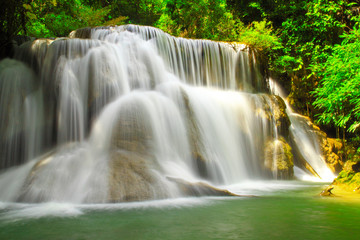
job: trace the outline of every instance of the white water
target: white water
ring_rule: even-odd
[[[16,55],[18,60],[25,62],[31,66],[23,75],[34,76],[36,83],[33,90],[26,95],[26,100],[15,105],[13,109],[18,110],[21,105],[27,109],[11,117],[12,121],[19,118],[25,119],[26,137],[21,143],[27,145],[4,148],[10,153],[26,149],[27,155],[17,162],[6,156],[1,165],[7,167],[24,163],[13,170],[6,170],[0,177],[0,201],[96,203],[109,202],[108,198],[114,194],[114,185],[121,185],[117,191],[128,191],[124,197],[145,194],[151,199],[182,196],[181,190],[166,177],[179,178],[190,182],[205,181],[212,185],[230,185],[258,179],[277,178],[277,171],[264,168],[264,150],[266,142],[277,140],[282,132],[277,128],[274,117],[279,104],[269,95],[255,93],[263,90],[267,84],[258,69],[254,53],[244,48],[236,51],[228,44],[199,40],[190,40],[172,37],[156,29],[131,25],[104,29],[93,29],[91,39],[58,39],[52,42],[39,40],[21,47]],[[128,172],[118,169],[119,175],[113,174],[113,163],[121,160],[124,168],[129,167]],[[52,149],[51,153],[31,165],[27,164],[33,157]],[[20,95],[15,90],[8,95],[4,95],[0,108],[4,109],[6,99]],[[319,173],[327,167],[317,163],[322,159],[314,159],[313,167]],[[115,159],[114,156],[134,156],[133,161]],[[303,131],[297,123],[292,125],[293,132]],[[128,176],[138,182],[127,183],[123,176]],[[9,77],[2,77],[0,82],[10,82]],[[123,182],[114,183],[111,176],[115,179],[121,178]],[[2,123],[3,129],[13,129]],[[16,64],[23,65],[17,60]],[[7,65],[2,61],[1,66]]]
[[[223,201],[239,200],[239,198],[219,197],[189,197],[185,198],[165,199],[138,202],[120,203],[84,204],[69,203],[49,202],[37,204],[20,203],[4,202],[0,202],[0,223],[22,221],[29,219],[34,219],[54,217],[67,218],[77,217],[78,216],[97,211],[103,212],[110,211],[127,211],[149,209],[159,209],[190,208],[202,206],[215,205],[220,203],[223,204]],[[275,195],[279,193],[294,190],[312,187],[316,186],[312,184],[311,185],[296,181],[245,181],[241,183],[227,186],[223,186],[237,194],[250,195],[259,197],[263,197]]]
[[[10,167],[14,163],[21,163],[26,159],[30,159],[34,157],[39,153],[42,140],[42,130],[40,127],[43,123],[42,92],[36,89],[37,84],[35,74],[24,64],[14,60],[6,59],[1,62],[0,67],[0,129],[1,133],[0,140],[0,168]]]
[[[315,134],[310,127],[307,119],[295,113],[292,109],[290,105],[286,100],[286,95],[279,85],[271,78],[270,82],[272,93],[278,95],[284,99],[287,106],[287,113],[291,122],[290,131],[298,147],[301,151],[302,156],[312,167],[321,178],[322,181],[330,182],[336,177],[327,166],[320,148],[319,140]],[[299,170],[295,172],[299,179],[308,180],[315,179],[304,171]]]

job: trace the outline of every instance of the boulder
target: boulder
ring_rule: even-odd
[[[131,152],[120,150],[122,151],[114,151],[110,154],[109,169],[109,202],[118,202],[139,201],[168,198],[169,196],[166,182],[158,174],[161,170],[150,157]]]
[[[194,164],[197,168],[198,175],[205,179],[210,179],[211,177],[208,171],[207,166],[207,159],[203,156],[202,152],[205,147],[201,139],[199,127],[194,117],[196,115],[193,111],[189,97],[184,89],[180,88],[182,99],[184,103],[183,113],[182,113],[187,121],[187,128],[189,132],[189,140],[191,148],[192,154],[192,158],[195,164]]]
[[[320,196],[326,197],[330,196],[334,196],[334,195],[331,191],[335,188],[331,185],[329,186],[320,193]]]
[[[92,28],[88,27],[86,27],[84,28],[78,29],[71,32],[69,35],[70,38],[75,38],[86,39],[90,39],[91,37]]]
[[[116,120],[115,126],[113,130],[111,138],[110,147],[113,150],[123,150],[136,153],[142,155],[147,155],[151,154],[151,142],[153,135],[150,123],[147,119],[147,115],[146,112],[140,104],[130,104],[130,103],[121,109]]]
[[[167,177],[167,179],[175,183],[179,188],[182,193],[187,196],[229,196],[250,197],[254,197],[251,195],[238,195],[231,192],[227,190],[217,188],[203,182],[197,182],[193,183],[177,178]]]
[[[349,160],[345,162],[345,163],[342,171],[338,174],[337,178],[333,181],[332,186],[338,186],[342,188],[344,190],[350,192],[359,193],[360,187],[360,162],[358,161]]]
[[[277,131],[277,135],[281,135],[287,140],[289,136],[289,128],[291,123],[288,116],[286,112],[286,105],[284,101],[281,97],[275,95],[261,94],[259,96],[261,100],[261,105],[256,110],[256,114],[260,117],[266,119],[271,125],[275,124]],[[275,135],[275,133],[268,133],[272,135]]]
[[[275,123],[277,127],[278,130],[279,128],[279,134],[285,138],[286,139],[288,138],[289,134],[289,128],[291,123],[288,116],[286,112],[286,105],[283,99],[280,97],[276,95],[272,95],[271,97],[275,106],[273,108],[274,113],[273,114]]]
[[[342,145],[341,140],[332,138],[327,138],[326,134],[320,130],[315,130],[320,142],[320,148],[326,163],[333,173],[338,174],[341,170],[344,164],[344,163],[338,154],[340,150],[341,150],[343,146]]]
[[[356,161],[346,161],[343,168],[343,171],[356,173],[360,172],[360,162]]]
[[[30,203],[55,201],[79,203],[101,203],[106,202],[107,186],[106,171],[107,173],[107,164],[100,158],[92,158],[89,154],[89,150],[86,144],[74,142],[59,147],[37,158],[35,163],[30,171],[19,195],[17,201]]]
[[[141,104],[128,104],[121,109],[116,120],[115,126],[110,140],[109,167],[109,202],[145,201],[143,200],[159,199],[169,197],[166,180],[159,177],[163,172],[160,166],[153,155],[154,151],[151,142],[153,135],[151,127],[145,110]]]
[[[270,140],[266,143],[265,148],[265,160],[264,164],[266,169],[270,170],[277,179],[292,179],[294,175],[293,166],[294,168],[293,157],[290,145],[286,142],[284,138],[280,137],[282,138]]]

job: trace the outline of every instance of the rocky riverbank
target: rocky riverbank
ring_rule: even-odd
[[[357,159],[353,159],[347,161],[344,166],[342,171],[341,171],[336,179],[324,190],[320,194],[320,196],[344,197],[345,198],[360,199],[360,161],[354,161]]]

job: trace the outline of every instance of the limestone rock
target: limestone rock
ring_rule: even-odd
[[[341,170],[344,164],[343,162],[338,155],[337,155],[342,148],[342,144],[340,140],[338,139],[331,138],[327,138],[322,131],[318,130],[318,138],[319,136],[321,150],[325,160],[328,166],[334,173],[338,174]]]
[[[341,186],[344,190],[358,193],[360,188],[360,161],[355,161],[349,160],[345,162],[343,169],[338,175],[338,177],[333,181],[332,185],[339,186]]]
[[[196,115],[193,111],[189,97],[184,89],[181,89],[181,95],[184,103],[183,114],[184,115],[186,120],[187,120],[187,126],[189,133],[189,137],[190,145],[192,149],[192,158],[194,162],[197,169],[196,169],[200,177],[207,179],[209,179],[210,175],[207,169],[207,159],[203,156],[202,152],[204,148],[203,143],[200,139],[200,134],[199,127],[194,117]]]
[[[331,185],[329,186],[320,193],[320,196],[326,196],[326,197],[330,196],[334,196],[334,195],[331,191],[335,188]]]
[[[343,168],[343,171],[352,172],[357,173],[355,172],[360,172],[360,162],[350,161],[346,161]]]
[[[194,183],[188,182],[182,179],[176,178],[167,177],[169,180],[177,184],[182,193],[187,196],[240,196],[228,191],[229,190],[219,189],[203,182],[198,182]],[[243,196],[250,197],[250,195],[240,195]]]
[[[278,129],[280,129],[280,135],[281,135],[286,138],[288,137],[289,133],[289,128],[290,124],[291,124],[288,116],[286,112],[286,105],[283,99],[280,97],[276,95],[273,95],[272,98],[274,98],[274,102],[276,103],[277,107],[274,108],[275,111],[274,112],[275,122]]]
[[[110,156],[109,171],[109,202],[117,202],[140,201],[165,198],[169,197],[166,188],[166,184],[154,173],[162,170],[147,156],[143,156],[136,153],[125,151],[113,151]]]
[[[98,159],[89,157],[87,145],[79,142],[74,142],[59,147],[43,155],[36,159],[25,181],[17,199],[20,202],[42,202],[55,201],[81,203],[101,203],[106,202],[107,187],[107,179],[106,175],[107,169],[107,164]]]
[[[281,97],[274,95],[261,94],[260,96],[262,100],[262,104],[258,108],[256,111],[257,115],[268,120],[271,124],[275,124],[276,128],[279,132],[276,134],[283,136],[286,140],[289,136],[289,130],[290,124],[291,124],[288,116],[286,112],[286,105],[284,101]]]
[[[343,162],[340,158],[338,154],[342,148],[342,144],[340,140],[331,138],[328,138],[326,133],[320,130],[320,128],[313,123],[310,118],[302,115],[297,115],[297,117],[303,124],[307,124],[311,132],[315,135],[316,139],[319,143],[320,151],[326,163],[333,173],[338,174],[341,170],[343,166]],[[305,166],[306,169],[313,173],[313,175],[317,176],[317,174],[307,162],[303,159],[299,153],[299,149],[293,149],[296,160],[300,165]],[[292,144],[293,147],[297,144]]]
[[[140,105],[130,105],[120,111],[111,139],[111,149],[116,150],[123,150],[136,153],[141,155],[145,154],[149,154],[151,146],[150,142],[153,136],[150,124],[146,119],[146,113],[142,110]]]
[[[271,140],[266,143],[265,150],[265,168],[269,170],[274,174],[277,179],[289,179],[293,178],[294,173],[293,168],[294,167],[293,158],[290,145],[286,142],[284,138],[278,138],[280,139]]]
[[[84,28],[78,29],[71,32],[69,35],[70,38],[76,38],[85,39],[89,39],[91,38],[91,34],[92,30],[90,27],[86,27]]]
[[[149,121],[147,121],[146,113],[141,104],[128,104],[126,107],[122,108],[117,118],[110,142],[109,167],[109,202],[139,201],[157,199],[169,197],[167,191],[166,181],[161,180],[158,174],[163,172],[152,153],[154,152],[152,148],[151,142],[153,135]]]

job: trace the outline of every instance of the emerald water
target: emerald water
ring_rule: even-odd
[[[220,197],[186,198],[144,202],[113,204],[78,205],[59,203],[49,203],[29,205],[23,204],[10,204],[2,203],[0,213],[0,239],[148,239],[359,239],[360,235],[357,223],[360,212],[360,202],[351,202],[338,198],[322,198],[317,195],[325,185],[324,183],[314,183],[294,181],[279,182],[274,180],[268,182],[248,183],[241,186],[232,186],[239,192],[253,194],[257,197]]]

